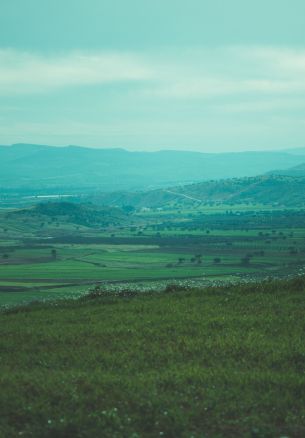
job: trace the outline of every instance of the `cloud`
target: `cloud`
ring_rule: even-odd
[[[188,148],[200,150],[218,148],[243,149],[250,141],[252,148],[277,148],[304,144],[305,96],[305,48],[294,48],[242,46],[238,47],[191,48],[173,48],[135,52],[107,51],[93,52],[79,51],[43,54],[0,48],[0,143],[31,142],[45,144],[79,144],[108,147],[127,147],[131,149]]]
[[[211,49],[173,49],[157,53],[153,51],[147,53],[101,52],[91,53],[75,52],[51,55],[45,55],[9,50],[0,50],[0,95],[19,96],[40,93],[48,93],[58,89],[65,89],[82,86],[94,86],[125,83],[124,91],[127,96],[129,84],[135,83],[142,84],[137,90],[132,89],[132,97],[162,101],[162,99],[204,100],[224,98],[239,98],[246,95],[253,97],[270,95],[277,96],[287,96],[305,93],[305,49],[296,49],[269,47],[248,47],[222,47]]]
[[[278,113],[297,110],[298,111],[304,112],[305,108],[305,100],[301,98],[296,98],[292,99],[287,97],[285,98],[279,98],[275,97],[273,98],[250,100],[243,100],[226,103],[215,104],[212,108],[214,112],[231,114],[235,114],[256,113],[260,114],[271,113]]]
[[[239,57],[262,66],[269,66],[273,72],[277,72],[278,74],[285,75],[291,73],[304,75],[305,71],[305,48],[300,48],[274,47],[267,46],[265,47],[260,46],[257,47],[240,47],[232,48],[231,52],[236,54]]]
[[[228,96],[250,94],[254,95],[271,94],[281,94],[305,92],[305,80],[283,80],[257,79],[251,78],[247,79],[235,78],[231,78],[192,77],[182,80],[177,80],[158,85],[145,91],[147,95],[166,98],[187,99],[200,99],[223,96]]]
[[[93,53],[89,54],[78,52],[69,53],[64,55],[50,56],[45,56],[24,52],[20,52],[13,50],[0,50],[0,93],[6,95],[15,94],[26,94],[48,92],[58,88],[65,88],[74,86],[95,85],[114,82],[137,81],[147,80],[151,74],[148,68],[138,59],[136,55],[125,53]]]
[[[305,50],[259,47],[225,47],[212,50],[194,50],[163,64],[159,70],[159,82],[146,89],[145,93],[152,96],[168,98],[185,99],[206,99],[224,97],[248,95],[252,96],[297,94],[305,92]]]

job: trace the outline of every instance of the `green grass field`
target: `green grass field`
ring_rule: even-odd
[[[274,281],[250,285],[142,294],[97,292],[86,298],[19,307],[0,313],[1,336],[0,389],[0,437],[7,437],[161,437],[252,437],[303,437],[305,433],[305,360],[304,331],[305,279],[301,277],[290,281]]]

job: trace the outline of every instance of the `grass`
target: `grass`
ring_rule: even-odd
[[[44,301],[60,299],[71,298],[76,298],[88,291],[89,286],[85,285],[61,287],[57,287],[47,288],[42,285],[37,289],[29,289],[28,291],[16,292],[0,292],[0,310],[2,306],[5,308],[17,305],[21,305],[30,303],[38,301]]]
[[[176,290],[143,294],[129,292],[113,294],[99,291],[81,299],[17,307],[0,314],[1,345],[0,380],[0,436],[7,437],[166,437],[172,438],[187,437],[303,437],[305,433],[305,360],[304,330],[305,278],[287,281],[276,281],[253,284],[197,290]]]

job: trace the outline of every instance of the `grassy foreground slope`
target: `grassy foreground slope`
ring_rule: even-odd
[[[299,278],[294,280],[195,290],[145,294],[121,293],[116,296],[98,293],[80,300],[31,305],[10,310],[0,315],[1,344],[0,379],[0,436],[7,437],[178,437],[305,437],[305,355],[304,332],[305,279]]]

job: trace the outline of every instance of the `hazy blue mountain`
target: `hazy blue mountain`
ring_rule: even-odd
[[[298,148],[294,148],[281,150],[281,152],[286,152],[290,154],[299,155],[303,155],[304,157],[305,153],[305,147],[300,147]]]
[[[174,151],[146,152],[130,152],[123,149],[94,149],[75,146],[57,147],[38,145],[19,144],[6,147],[0,147],[0,187],[25,188],[50,188],[54,190],[95,188],[103,191],[124,190],[134,190],[148,188],[155,188],[207,180],[251,176],[265,173],[274,169],[286,169],[301,164],[304,160],[304,156],[281,151],[277,152],[250,152],[213,154],[209,153]]]

